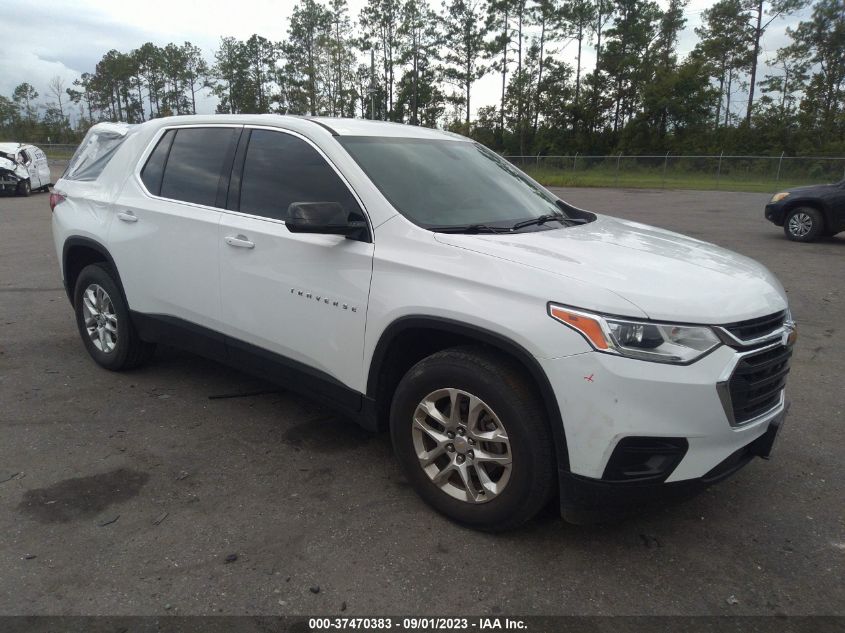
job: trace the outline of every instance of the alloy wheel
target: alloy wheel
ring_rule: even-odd
[[[99,350],[105,353],[111,353],[117,344],[118,330],[118,319],[111,299],[106,291],[99,284],[90,284],[83,293],[83,318],[88,335],[94,346]]]
[[[813,220],[806,212],[797,212],[790,217],[788,226],[791,234],[796,237],[804,237],[812,230],[813,224]]]
[[[469,503],[477,504],[489,502],[502,493],[509,481],[512,467],[512,457],[510,444],[506,429],[494,411],[478,397],[461,389],[443,388],[428,394],[418,405],[413,416],[412,436],[414,449],[420,465],[431,481],[444,492],[454,498]]]

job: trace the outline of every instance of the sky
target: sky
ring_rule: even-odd
[[[285,37],[294,2],[290,0],[214,0],[145,0],[139,4],[112,0],[35,0],[15,2],[3,6],[3,18],[0,22],[0,95],[11,96],[15,86],[26,80],[35,86],[42,103],[55,100],[47,94],[51,77],[61,76],[68,87],[83,72],[91,72],[104,53],[113,48],[126,52],[150,40],[159,45],[189,41],[202,48],[209,61],[222,35],[245,39],[255,32],[277,42]],[[788,42],[786,29],[809,15],[811,9],[805,9],[785,19],[777,19],[763,38],[760,60],[763,67],[760,77],[767,73],[766,60],[774,56],[777,49]],[[679,40],[678,53],[682,57],[691,51],[697,41],[693,29],[701,22],[701,12],[713,3],[706,0],[691,0],[686,9],[687,25]],[[474,85],[472,96],[473,108],[496,103],[500,92],[500,76],[488,75]],[[574,65],[576,46],[571,44],[555,46],[560,50],[558,57]],[[198,104],[198,112],[214,112],[216,100],[207,94]],[[351,15],[355,20],[366,0],[348,0]],[[588,46],[582,58],[588,70],[594,62],[594,50]],[[432,6],[439,9],[439,0],[432,0]]]

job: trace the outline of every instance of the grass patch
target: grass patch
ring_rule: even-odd
[[[46,155],[49,160],[69,160],[73,155],[75,148],[54,148],[56,149],[50,148],[52,149],[45,149],[44,151]]]
[[[618,173],[613,169],[595,168],[574,171],[521,164],[520,168],[543,185],[558,187],[604,187],[621,188],[715,190],[746,192],[771,193],[782,189],[809,184],[816,184],[824,181],[808,179],[782,179],[778,182],[771,178],[742,174],[723,174],[718,180],[715,174],[670,170],[664,175],[661,169],[628,171],[622,170]]]

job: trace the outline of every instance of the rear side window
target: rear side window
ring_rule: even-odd
[[[177,130],[167,157],[161,184],[160,195],[166,198],[210,206],[215,206],[217,194],[225,164],[231,159],[238,130],[231,128],[218,128],[183,128]]]
[[[294,202],[338,202],[350,214],[362,215],[361,210],[351,192],[332,168],[314,148],[302,139],[285,133],[263,130],[253,130],[249,140],[242,176],[239,210],[244,213],[276,219],[283,219],[290,204]]]
[[[148,191],[156,196],[160,195],[163,175],[166,162],[171,146],[175,134],[175,130],[169,130],[162,137],[149,157],[141,173],[141,178]]]

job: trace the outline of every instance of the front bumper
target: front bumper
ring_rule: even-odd
[[[764,213],[766,219],[778,226],[783,226],[784,222],[784,206],[780,203],[771,203],[766,205]]]
[[[786,415],[787,407],[769,423],[765,432],[746,446],[740,447],[702,477],[674,482],[612,482],[584,477],[567,472],[560,472],[560,514],[567,522],[575,524],[588,524],[617,519],[647,508],[652,508],[691,498],[709,487],[731,476],[756,457],[768,459]]]
[[[19,179],[9,176],[4,176],[0,175],[0,191],[9,192],[16,192],[19,183]]]
[[[541,361],[555,391],[564,426],[569,465],[560,474],[562,514],[572,522],[584,522],[597,515],[611,515],[661,499],[690,495],[730,475],[756,456],[767,457],[774,436],[785,418],[787,404],[783,395],[774,407],[744,425],[732,425],[717,386],[737,365],[740,353],[723,345],[691,365],[683,366],[647,362],[595,352]],[[653,460],[656,474],[624,480],[615,466],[621,449],[630,439],[669,445],[670,458]],[[635,444],[633,450],[645,450]]]

